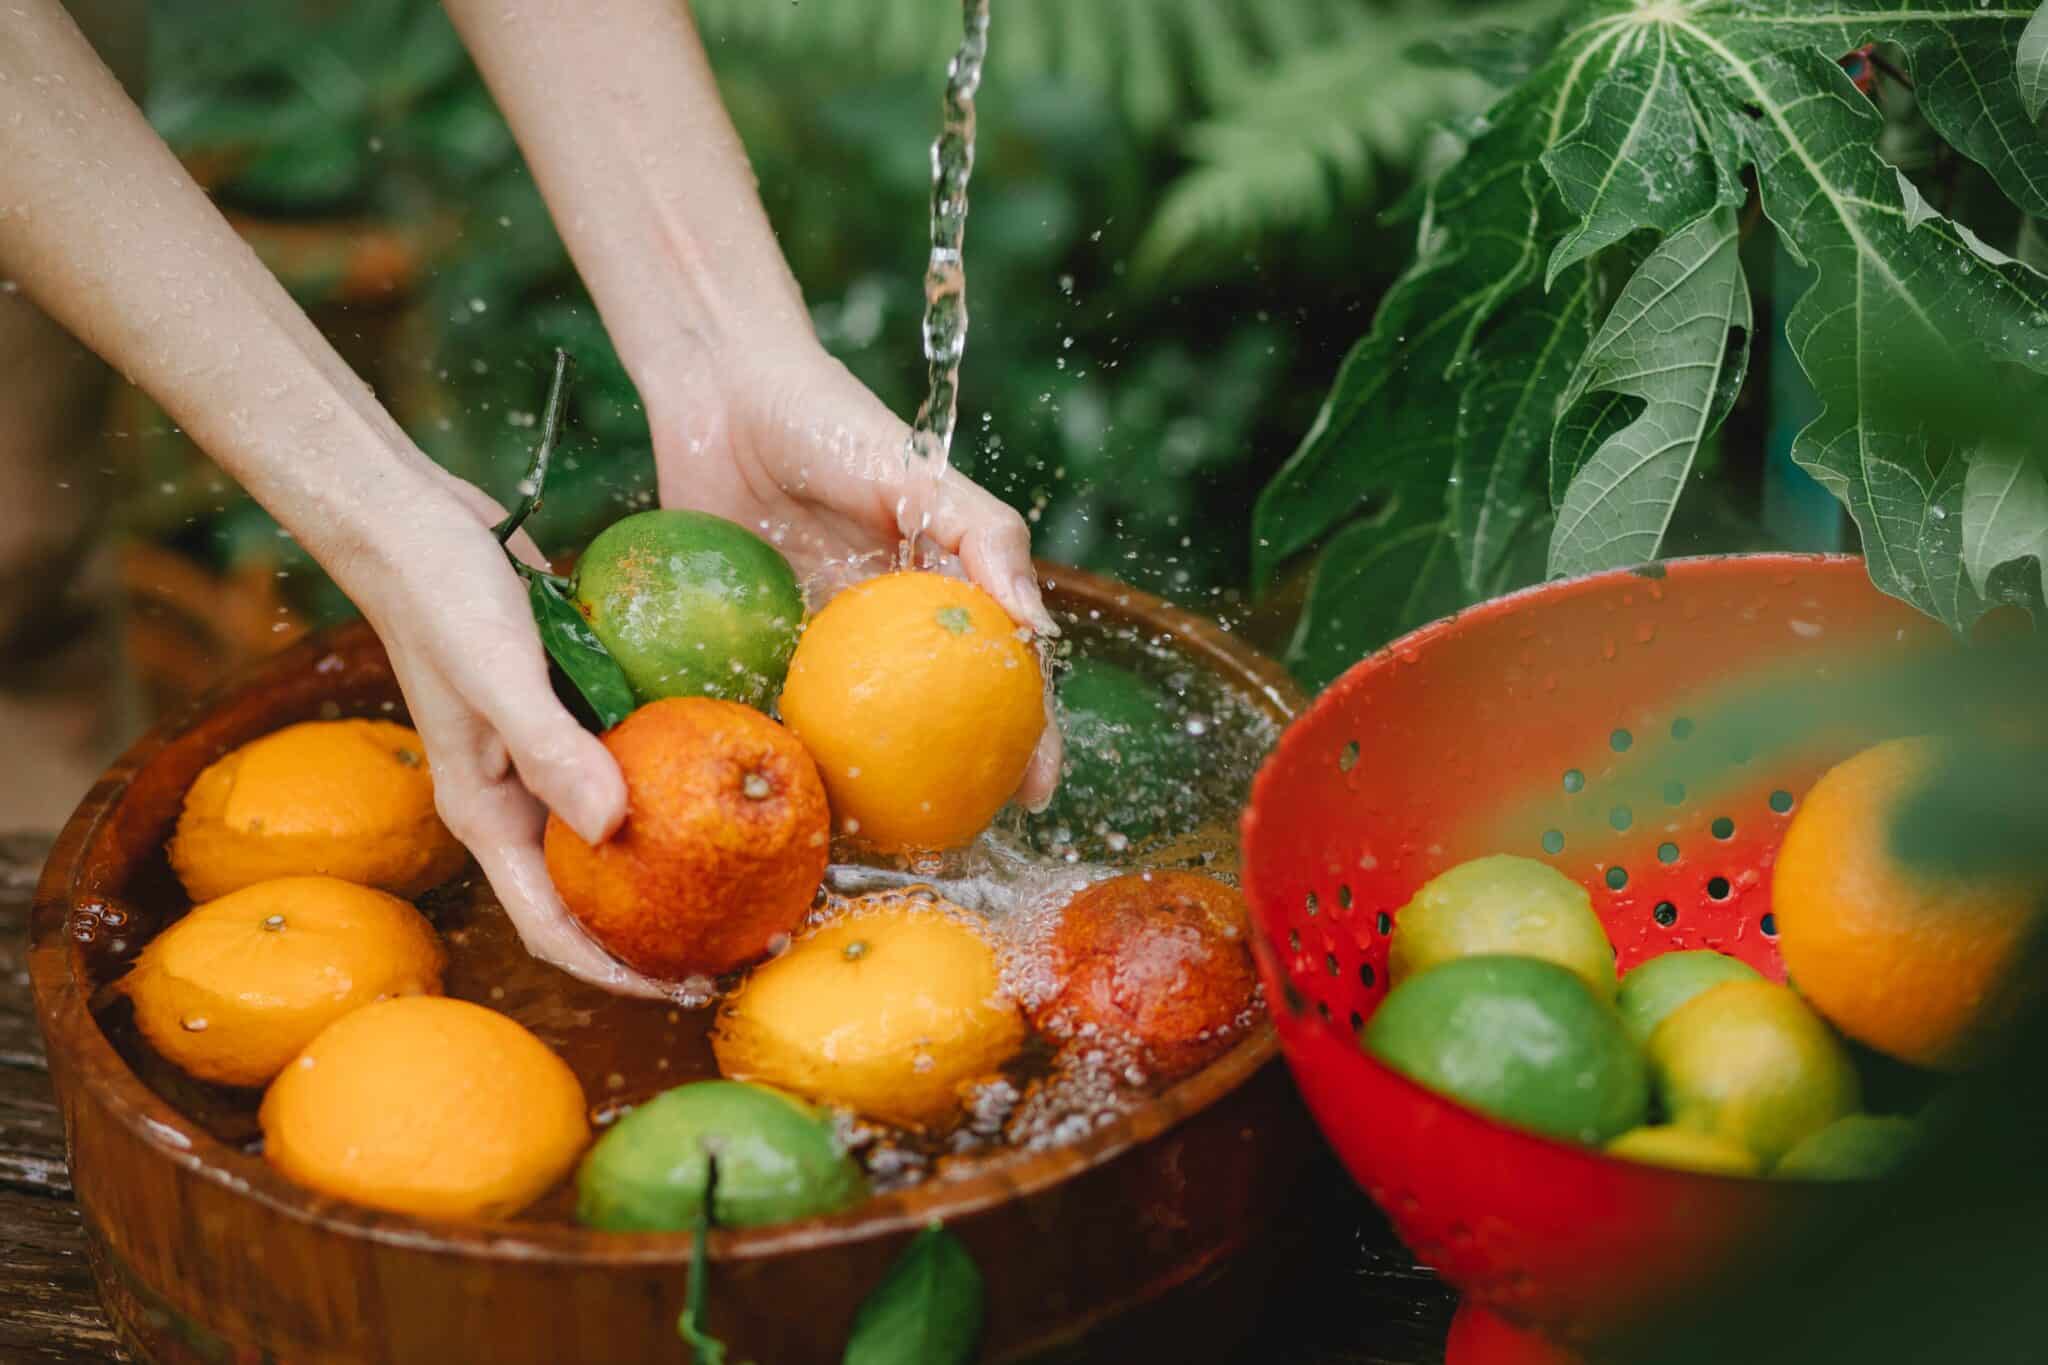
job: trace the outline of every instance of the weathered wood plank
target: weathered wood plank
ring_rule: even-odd
[[[84,1235],[76,1207],[67,1200],[0,1191],[0,1332],[0,1360],[21,1365],[77,1365],[126,1359],[97,1305],[86,1257]]]

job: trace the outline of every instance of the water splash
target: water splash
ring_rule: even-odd
[[[925,306],[922,331],[928,378],[927,394],[918,412],[905,451],[906,470],[905,491],[896,507],[904,565],[914,562],[920,536],[930,527],[938,489],[948,467],[958,407],[958,381],[968,328],[963,247],[975,143],[975,94],[980,84],[988,44],[989,0],[963,0],[963,37],[947,73],[941,130],[931,147],[930,251],[925,279]]]

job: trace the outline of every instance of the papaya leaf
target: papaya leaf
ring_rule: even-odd
[[[629,716],[635,705],[631,688],[620,666],[594,634],[570,595],[568,581],[514,560],[514,566],[526,583],[529,601],[547,657],[587,705],[599,731],[607,730]]]
[[[2048,574],[2048,480],[2039,464],[2006,452],[1985,451],[1971,461],[1964,480],[1962,521],[1963,563],[1979,591],[1990,595],[1992,575],[2000,566],[2020,560],[2033,559],[2037,574]]]
[[[858,1311],[843,1359],[845,1365],[965,1365],[973,1359],[982,1329],[984,1294],[983,1279],[971,1256],[954,1236],[935,1222],[919,1233]]]
[[[1353,524],[1334,536],[1317,564],[1301,620],[1283,660],[1305,686],[1319,689],[1413,623],[1454,611],[1461,601],[1458,566],[1445,522],[1435,518],[1402,525],[1398,517],[1389,517],[1390,526],[1376,521]]]
[[[2048,102],[2048,0],[2044,0],[2043,6],[2036,10],[2020,37],[2016,55],[2016,74],[2023,106],[2029,118],[2038,121]]]
[[[1701,444],[1725,416],[1745,367],[1751,315],[1749,294],[1739,258],[1735,214],[1723,207],[1663,240],[1631,278],[1594,339],[1566,393],[1558,430],[1568,433],[1558,452],[1584,462],[1560,474],[1567,484],[1550,544],[1549,573],[1570,575],[1641,563],[1655,558]],[[1634,417],[1590,450],[1570,434],[1604,424],[1611,394],[1635,400]],[[1589,400],[1601,415],[1577,419],[1571,410]]]

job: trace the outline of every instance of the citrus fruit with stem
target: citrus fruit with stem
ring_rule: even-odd
[[[1049,946],[1048,963],[1057,988],[1032,1008],[1033,1018],[1048,1035],[1064,1040],[1086,1037],[1091,1046],[1123,1042],[1137,1046],[1146,1071],[1156,1079],[1171,1079],[1192,1072],[1232,1046],[1252,1006],[1258,978],[1248,948],[1248,917],[1242,893],[1215,879],[1184,871],[1160,870],[1112,878],[1086,887],[1063,907]]]
[[[572,596],[593,631],[619,665],[638,700],[646,702],[669,697],[709,696],[766,708],[781,685],[804,618],[804,600],[793,569],[773,546],[740,525],[708,513],[658,508],[621,518],[595,537],[575,565]]]
[[[1860,1078],[1844,1045],[1792,989],[1771,982],[1734,980],[1707,989],[1671,1013],[1650,1036],[1648,1054],[1661,1105],[1673,1123],[1745,1145],[1767,1166],[1808,1136],[1860,1107]]]
[[[844,913],[799,939],[787,952],[755,970],[721,1007],[712,1041],[721,1071],[733,1078],[757,1081],[907,1128],[945,1128],[959,1118],[964,1085],[995,1073],[1020,1047],[1027,1031],[1018,1005],[1005,990],[995,949],[968,912],[940,901],[882,893],[855,900]]]
[[[266,1158],[290,1179],[326,1194],[377,1208],[438,1217],[484,1219],[510,1216],[540,1196],[567,1173],[589,1138],[584,1095],[572,1071],[545,1044],[512,1019],[467,1001],[416,995],[376,1003],[344,1016],[323,1030],[274,1080],[259,1110]]]
[[[406,726],[375,718],[295,723],[238,747],[204,769],[189,788],[168,852],[172,866],[193,901],[207,901],[261,881],[300,875],[331,875],[410,899],[448,879],[464,865],[468,854],[437,817],[431,772],[419,736]]]
[[[1729,980],[1762,980],[1761,974],[1742,960],[1709,949],[1668,952],[1643,962],[1622,976],[1616,998],[1617,1007],[1629,1036],[1640,1046],[1646,1045],[1656,1026],[1674,1010],[1705,990]]]
[[[720,1226],[741,1227],[777,1223],[834,1212],[862,1200],[868,1191],[864,1174],[844,1149],[828,1117],[797,1099],[767,1087],[726,1080],[710,1080],[673,1088],[634,1108],[601,1136],[579,1167],[577,1215],[582,1223],[610,1230],[690,1230],[702,1214],[710,1156],[719,1163],[712,1221]]]
[[[2016,1005],[2021,988],[2013,973],[2036,928],[2046,888],[2018,880],[1986,880],[1929,873],[1903,865],[1892,853],[1893,819],[1903,800],[1935,772],[1945,750],[1935,739],[1894,740],[1861,752],[1827,772],[1804,797],[1785,835],[1773,871],[1771,894],[1783,960],[1803,996],[1843,1033],[1865,1045],[1914,1065],[1951,1068],[1969,1064]]]
[[[309,876],[276,879],[240,889],[195,908],[152,938],[119,986],[133,1004],[136,1026],[156,1051],[194,1077],[224,1085],[250,1088],[265,1084],[330,1022],[382,997],[439,992],[444,956],[433,929],[413,906],[385,893],[334,878]]]
[[[958,847],[978,835],[1017,789],[1045,724],[1042,674],[1036,650],[995,599],[969,583],[930,572],[898,572],[866,581],[841,592],[811,621],[798,644],[780,702],[781,716],[816,758],[842,829],[885,851],[927,851]]]
[[[1419,1083],[1499,1119],[1549,1135],[1590,1144],[1603,1143],[1643,1123],[1649,1105],[1644,1059],[1627,1037],[1611,1004],[1596,994],[1578,973],[1541,958],[1501,955],[1459,957],[1413,975],[1393,988],[1366,1024],[1361,1040],[1367,1052]]]
[[[1397,985],[1413,975],[1459,957],[1486,954],[1529,956],[1552,961],[1578,974],[1601,1000],[1611,1000],[1616,992],[1614,952],[1584,887],[1545,863],[1512,855],[1495,855],[1466,861],[1426,882],[1396,916],[1389,958],[1390,983]]]
[[[628,813],[618,831],[592,846],[558,818],[550,815],[543,840],[548,870],[567,907],[598,943],[638,971],[669,980],[732,970],[765,954],[774,940],[795,930],[810,908],[829,857],[829,816],[824,789],[809,754],[787,730],[749,706],[699,696],[658,701],[640,708],[602,737],[626,781]]]

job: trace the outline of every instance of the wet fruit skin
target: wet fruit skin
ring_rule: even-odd
[[[1484,954],[1520,955],[1548,959],[1577,973],[1602,1000],[1612,1000],[1617,989],[1613,950],[1585,889],[1547,864],[1510,854],[1476,858],[1443,872],[1421,887],[1396,917],[1388,964],[1391,985],[1456,957]]]
[[[153,938],[119,986],[133,1003],[136,1025],[155,1050],[189,1074],[216,1084],[241,1087],[263,1086],[331,1022],[382,997],[439,993],[445,957],[433,929],[412,905],[382,892],[329,877],[291,877],[255,884],[196,907]]]
[[[1609,1155],[1640,1162],[1705,1173],[1738,1176],[1756,1176],[1761,1174],[1761,1166],[1755,1155],[1742,1145],[1712,1134],[1668,1125],[1635,1128],[1608,1143],[1605,1149]]]
[[[1067,827],[1075,835],[1091,833],[1099,826],[1130,839],[1145,838],[1193,810],[1196,755],[1192,741],[1176,721],[1164,691],[1126,668],[1101,660],[1080,657],[1069,666],[1056,683],[1066,756],[1052,807],[1031,820],[1035,828]]]
[[[1064,907],[1050,944],[1049,965],[1060,987],[1031,1011],[1039,1028],[1053,1038],[1133,1042],[1139,1047],[1144,1069],[1154,1080],[1169,1080],[1191,1073],[1229,1049],[1238,1039],[1243,1017],[1254,1003],[1257,980],[1248,945],[1248,917],[1242,893],[1215,879],[1181,871],[1155,871],[1113,878],[1085,888]]]
[[[1892,816],[1901,802],[1944,756],[1937,740],[1894,740],[1863,751],[1827,772],[1801,801],[1774,864],[1771,893],[1784,963],[1803,996],[1846,1036],[1912,1065],[1952,1069],[1968,1066],[2021,997],[2011,974],[2022,954],[2048,887],[1923,874],[1901,865],[1890,853]]]
[[[803,595],[791,566],[771,545],[738,524],[702,512],[660,508],[624,517],[596,536],[577,563],[573,593],[579,609],[623,671],[638,701],[689,696],[716,697],[765,709],[780,688],[804,618]]]
[[[587,1154],[579,1170],[577,1216],[584,1224],[609,1230],[687,1230],[695,1226],[703,1206],[709,1154],[715,1154],[719,1169],[712,1220],[719,1226],[744,1227],[778,1223],[835,1212],[867,1197],[866,1177],[838,1141],[828,1117],[792,1097],[766,1087],[714,1079],[674,1088],[640,1105],[611,1127]]]
[[[1628,1039],[1612,1006],[1595,995],[1578,975],[1554,963],[1528,956],[1482,955],[1454,959],[1413,976],[1390,991],[1366,1025],[1360,1040],[1367,1051],[1418,1083],[1504,1121],[1568,1140],[1598,1145],[1642,1124],[1648,1109],[1648,1084],[1642,1056]]]
[[[677,698],[643,706],[602,738],[620,766],[629,797],[626,819],[612,837],[594,847],[551,815],[543,838],[548,871],[569,910],[600,945],[640,972],[670,980],[729,971],[765,955],[774,940],[795,930],[811,906],[829,857],[829,817],[823,785],[808,753],[787,730],[748,706],[706,698]]]
[[[784,720],[816,758],[840,827],[885,852],[932,851],[958,847],[976,838],[1015,792],[1044,727],[1044,683],[1036,651],[994,599],[972,584],[931,572],[899,572],[868,580],[842,592],[811,620],[798,644],[778,707]]]
[[[1789,987],[1768,982],[1735,980],[1710,988],[1671,1013],[1652,1033],[1647,1050],[1660,1101],[1673,1124],[1722,1136],[1750,1148],[1767,1167],[1804,1138],[1860,1108],[1861,1081],[1846,1049],[1828,1027]]]
[[[386,720],[346,719],[289,725],[231,751],[202,771],[186,794],[181,816],[167,852],[173,867],[193,901],[208,901],[252,884],[286,876],[325,875],[373,887],[409,901],[454,875],[467,862],[467,852],[439,820],[424,747],[414,730]]]
[[[1865,1180],[1886,1178],[1903,1168],[1915,1155],[1925,1135],[1920,1125],[1900,1116],[1849,1115],[1812,1134],[1790,1150],[1772,1171],[1780,1177],[1832,1180]]]
[[[720,1068],[728,1077],[764,1083],[901,1127],[942,1131],[960,1120],[962,1086],[995,1073],[1023,1044],[1027,1030],[1020,1009],[1003,989],[996,952],[968,913],[944,903],[883,894],[854,901],[845,913],[799,939],[787,952],[756,970],[722,1005],[712,1041]]]
[[[507,1217],[535,1200],[567,1173],[589,1139],[585,1097],[571,1069],[519,1023],[481,1006],[443,997],[415,996],[369,1004],[330,1025],[272,1082],[259,1111],[266,1160],[294,1181],[338,1198],[387,1210],[458,1219]]]
[[[1672,1012],[1703,991],[1730,980],[1763,980],[1759,972],[1740,960],[1708,949],[1669,952],[1641,963],[1622,978],[1616,1002],[1625,1027],[1638,1046],[1646,1045],[1657,1025]]]

